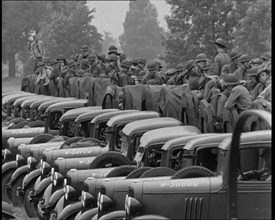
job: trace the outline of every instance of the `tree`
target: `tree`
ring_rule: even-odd
[[[232,33],[240,20],[245,16],[245,12],[250,1],[253,2],[256,0],[247,1],[249,0],[215,0],[211,1],[207,0],[194,1],[182,0],[166,0],[171,6],[171,15],[166,17],[167,24],[169,30],[166,34],[166,41],[164,42],[166,49],[166,62],[173,66],[185,61],[195,58],[197,54],[204,53],[211,59],[213,59],[216,53],[215,47],[212,42],[219,37],[224,39],[227,43],[229,48],[232,47]]]
[[[104,39],[102,43],[102,52],[103,54],[107,54],[108,50],[108,48],[112,45],[117,45],[118,43],[117,44],[117,39],[114,38],[110,32],[104,32]],[[117,47],[118,49],[118,46]]]
[[[157,11],[155,7],[147,0],[138,0],[134,1],[129,1],[129,9],[126,15],[125,22],[123,23],[124,29],[124,33],[119,37],[119,41],[122,49],[125,54],[132,59],[144,57],[148,60],[154,59],[160,55],[162,47],[161,36],[163,32],[162,28],[160,28],[157,19]]]
[[[97,28],[93,25],[90,24],[93,18],[93,14],[95,10],[89,10],[88,6],[86,5],[86,1],[58,1],[56,2],[52,2],[47,5],[47,17],[40,24],[41,34],[46,50],[46,54],[48,57],[55,58],[61,54],[67,58],[71,55],[75,55],[80,52],[82,46],[87,45],[92,53],[99,53],[101,50],[102,35],[97,32]]]
[[[246,16],[242,18],[236,28],[236,32],[233,32],[234,41],[234,45],[239,47],[241,51],[243,51],[248,54],[252,57],[260,57],[263,53],[271,50],[271,1],[267,1],[257,0],[254,4],[250,4],[246,12]]]

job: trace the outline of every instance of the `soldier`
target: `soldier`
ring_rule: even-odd
[[[151,63],[147,65],[148,74],[145,75],[141,82],[141,84],[160,85],[164,84],[163,79],[157,75],[157,69],[158,67],[156,63],[154,62]]]
[[[101,73],[105,73],[106,69],[106,63],[105,65],[106,59],[105,61],[105,56],[103,53],[102,55],[98,55],[95,57],[97,57],[96,61],[97,65],[101,68],[103,72]]]
[[[271,112],[271,106],[272,108],[271,101],[271,94],[272,90],[271,85],[273,84],[271,84],[266,88],[258,95],[257,100],[258,98],[261,102],[263,106],[263,108],[264,106],[266,110]]]
[[[54,59],[55,60],[51,60],[49,66],[53,67],[52,68],[52,70],[49,76],[49,82],[48,86],[49,90],[49,95],[53,96],[58,97],[58,91],[57,86],[58,82],[59,72],[58,68],[56,68],[56,63],[57,65],[58,61]]]
[[[268,70],[263,68],[259,68],[256,74],[256,82],[258,83],[256,87],[253,90],[251,94],[252,98],[252,100],[255,100],[262,91],[271,84],[271,81],[269,79],[269,72]]]
[[[88,59],[82,59],[81,62],[81,69],[85,71],[83,72],[89,72],[90,68],[90,65]]]
[[[109,57],[109,62],[110,62],[107,67],[105,72],[107,76],[108,75],[110,79],[111,77],[111,75],[114,74],[118,73],[120,71],[118,65],[117,61],[118,59],[117,55],[113,54],[110,54]]]
[[[252,67],[249,70],[247,75],[249,76],[250,80],[246,81],[243,85],[247,88],[250,94],[251,94],[253,90],[256,86],[257,85],[256,78],[257,72],[259,68],[256,66]]]
[[[113,55],[119,56],[120,54],[118,51],[117,47],[115,45],[111,45],[108,50],[108,55],[114,54]]]
[[[190,90],[198,90],[200,89],[199,80],[201,76],[201,74],[202,73],[198,72],[198,68],[195,65],[195,61],[193,60],[189,60],[186,65],[185,70],[185,72],[179,75],[178,80],[178,81],[180,80],[182,84],[188,83],[189,85]]]
[[[158,77],[162,78],[163,82],[166,83],[166,76],[163,71],[162,72],[163,67],[160,61],[155,61],[155,62],[157,65],[157,74],[156,72],[157,76],[160,76]]]
[[[88,59],[90,65],[90,69],[89,72],[91,73],[92,77],[97,78],[99,77],[103,70],[102,69],[99,65],[96,64],[96,56],[94,55],[90,55],[89,54]]]
[[[175,69],[176,68],[171,68],[167,70],[166,70],[164,74],[165,74],[166,78],[167,85],[175,85],[174,82],[175,84],[174,80],[171,80],[175,75],[176,74]],[[170,80],[170,83],[169,81]]]
[[[265,52],[267,53],[264,53],[261,57],[262,64],[266,65],[267,63],[271,62],[271,53],[269,52]]]
[[[230,58],[231,62],[230,63],[223,66],[221,73],[221,78],[223,79],[225,76],[226,75],[230,73],[234,73],[238,68],[238,59],[241,55],[242,54],[238,51],[239,50],[233,49],[230,54]]]
[[[213,75],[217,75],[219,76],[221,75],[221,71],[224,65],[231,63],[230,62],[230,57],[226,54],[225,50],[226,48],[226,44],[224,40],[220,38],[213,42],[215,43],[218,54],[216,55],[214,59],[213,70]]]
[[[34,41],[31,43],[30,48],[31,55],[34,59],[35,64],[34,69],[34,73],[37,67],[37,63],[42,61],[44,54],[44,47],[42,41],[39,40],[39,35],[35,35],[33,38]]]
[[[177,78],[179,78],[179,75],[183,74],[184,70],[184,66],[182,64],[178,64],[172,72],[173,76],[167,81],[167,85],[183,85],[181,84],[183,81]]]
[[[136,75],[137,76],[140,71],[143,70],[144,70],[146,63],[146,59],[144,58],[142,58],[138,60],[138,63],[135,69],[135,71],[134,75]]]
[[[61,73],[62,72],[66,64],[66,60],[64,56],[63,55],[59,55],[56,59],[59,63],[59,68]]]
[[[119,60],[120,64],[123,60],[127,59],[126,54],[121,53],[119,56]]]
[[[35,84],[36,84],[35,89],[35,93],[39,94],[48,95],[48,89],[47,87],[49,83],[49,78],[50,72],[44,68],[45,64],[42,62],[38,62],[37,65],[37,73],[36,71],[37,76]]]
[[[79,62],[83,59],[87,59],[87,58],[89,55],[89,49],[87,45],[83,45],[81,49],[81,53],[78,55],[77,56],[77,61]]]
[[[239,59],[239,63],[240,63],[239,67],[234,73],[238,78],[240,80],[249,80],[249,78],[247,74],[250,67],[249,63],[251,60],[251,59],[247,54],[243,54]]]
[[[201,53],[197,55],[195,61],[195,66],[196,64],[199,68],[200,73],[201,72],[203,71],[202,69],[206,67],[207,59],[206,55],[203,53]]]
[[[121,70],[120,72],[113,75],[112,74],[111,82],[112,82],[117,85],[121,87],[122,87],[126,85],[134,85],[134,82],[131,82],[131,76],[128,72],[131,66],[131,62],[127,60],[123,60],[121,64]]]

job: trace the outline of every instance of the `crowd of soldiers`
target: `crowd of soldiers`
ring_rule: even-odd
[[[120,53],[115,45],[109,47],[107,55],[103,55],[90,54],[88,46],[84,45],[78,55],[71,55],[67,60],[64,56],[60,55],[55,59],[43,58],[42,46],[40,50],[39,42],[36,38],[31,48],[35,61],[35,67],[33,77],[35,77],[35,92],[39,94],[44,94],[64,97],[68,96],[69,79],[73,77],[77,77],[110,78],[111,83],[121,87],[128,85],[146,84],[155,85],[176,85],[189,84],[189,89],[198,96],[199,100],[212,98],[214,89],[219,91],[219,98],[216,103],[217,107],[217,124],[223,117],[224,109],[236,111],[236,116],[243,111],[251,108],[255,100],[260,100],[259,102],[266,110],[271,111],[271,53],[267,52],[258,58],[251,59],[248,55],[233,48],[229,54],[226,53],[227,45],[223,39],[219,38],[212,43],[217,48],[217,54],[212,62],[204,53],[198,54],[195,59],[177,65],[171,69],[165,70],[159,61],[152,62],[148,63],[144,58],[129,60],[126,54]],[[61,82],[63,89],[62,95],[58,89],[58,86]]]

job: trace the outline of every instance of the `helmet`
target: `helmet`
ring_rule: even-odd
[[[241,83],[237,76],[235,74],[231,73],[227,74],[224,78],[224,84],[227,85],[237,85]]]

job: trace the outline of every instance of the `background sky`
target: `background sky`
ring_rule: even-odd
[[[129,1],[119,1],[115,0],[111,1],[106,1],[103,0],[99,1],[87,1],[87,5],[88,5],[90,9],[94,8],[97,10],[94,14],[94,18],[92,22],[98,29],[99,33],[104,34],[104,31],[112,33],[113,37],[118,39],[119,35],[123,34],[123,24],[125,20],[126,13],[129,8]],[[165,0],[149,0],[156,8],[158,12],[158,20],[160,26],[167,30],[167,26],[164,16],[170,14],[170,5],[167,4]]]

